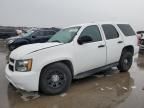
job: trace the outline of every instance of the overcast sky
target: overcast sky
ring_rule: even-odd
[[[57,27],[66,26],[77,24],[91,22],[106,21],[110,21],[127,22],[133,25],[138,30],[144,29],[144,0],[0,0],[0,25],[21,26],[37,26],[42,27],[59,26]]]

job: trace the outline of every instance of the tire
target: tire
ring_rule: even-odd
[[[48,66],[43,69],[40,76],[39,89],[42,93],[49,95],[54,95],[62,93],[66,91],[67,91],[71,84],[72,78],[72,76],[70,70],[65,64],[61,63],[55,63],[53,64]]]
[[[117,66],[121,73],[122,72],[128,72],[128,71],[131,67],[133,60],[133,56],[131,52],[124,51],[122,54],[121,59],[120,57],[119,65]]]

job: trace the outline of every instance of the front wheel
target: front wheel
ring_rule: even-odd
[[[118,69],[122,72],[128,72],[128,71],[130,68],[132,64],[133,60],[133,56],[131,52],[123,52],[119,62]]]
[[[44,93],[45,94],[52,95],[59,94],[64,92],[70,87],[72,79],[72,77],[71,73],[69,69],[65,64],[61,63],[55,63],[53,64],[48,66],[43,69],[40,76],[40,80],[39,87],[40,91]]]

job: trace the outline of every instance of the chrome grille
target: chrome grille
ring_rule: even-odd
[[[11,58],[9,58],[9,66],[8,66],[11,71],[12,71],[13,73],[14,69],[15,60]]]
[[[9,69],[12,71],[14,71],[14,67],[13,66],[9,64]]]
[[[14,59],[11,58],[9,59],[11,63],[14,63]]]

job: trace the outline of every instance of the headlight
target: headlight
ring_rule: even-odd
[[[15,41],[13,40],[9,40],[8,43],[9,44],[13,43]]]
[[[25,72],[31,71],[32,65],[32,59],[28,59],[26,60],[17,60],[15,65],[15,69],[16,71]]]

